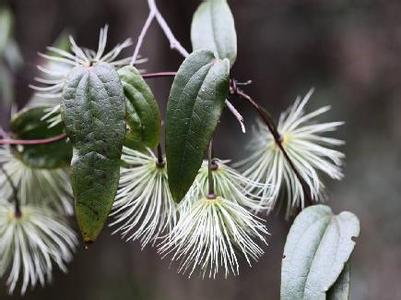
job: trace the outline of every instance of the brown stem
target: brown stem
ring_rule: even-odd
[[[67,137],[65,133],[49,138],[43,139],[26,140],[16,139],[1,139],[0,141],[0,145],[35,145],[48,144],[60,141],[66,138]]]
[[[145,78],[152,78],[169,77],[174,77],[176,74],[176,72],[158,72],[154,73],[148,73],[142,74],[142,77]]]
[[[282,144],[283,139],[277,128],[277,127],[272,118],[270,114],[257,103],[252,98],[237,87],[235,81],[232,81],[231,92],[233,94],[235,94],[244,99],[248,101],[257,112],[261,118],[268,128],[281,152],[282,152],[286,160],[289,164],[294,173],[299,181],[302,187],[305,197],[306,202],[305,205],[306,206],[312,205],[312,199],[308,185],[300,174],[298,170],[289,156],[287,152],[284,148]]]
[[[160,142],[157,147],[157,166],[161,168],[165,166],[165,160],[164,160],[162,148]]]
[[[215,190],[213,178],[213,174],[212,174],[215,167],[214,168],[213,155],[213,139],[211,139],[209,143],[208,152],[208,196],[207,194],[208,199],[216,199]]]

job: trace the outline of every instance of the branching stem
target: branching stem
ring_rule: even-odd
[[[236,95],[250,103],[252,107],[256,110],[259,115],[268,128],[280,150],[283,154],[290,167],[293,171],[300,183],[302,187],[305,197],[305,202],[306,206],[311,205],[312,203],[312,199],[309,187],[303,178],[300,174],[298,170],[289,156],[282,143],[283,139],[279,132],[277,127],[270,114],[253,99],[238,87],[235,80],[231,80],[230,89],[231,94]]]

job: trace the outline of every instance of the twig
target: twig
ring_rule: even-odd
[[[150,11],[149,17],[154,14],[159,25],[162,29],[164,33],[170,44],[170,48],[177,51],[185,58],[189,56],[189,53],[181,44],[176,38],[168,25],[166,21],[158,9],[155,0],[148,0],[148,4]],[[240,124],[242,132],[246,131],[244,124],[244,119],[235,107],[226,99],[225,103],[234,116]],[[143,38],[147,31],[148,30],[144,28],[140,34],[144,36],[142,37],[141,42],[142,43]],[[137,43],[136,49],[140,47]],[[139,44],[139,38],[138,41]],[[146,22],[145,25],[146,27]],[[159,76],[154,76],[157,77]]]
[[[170,44],[170,48],[176,50],[184,57],[188,57],[189,55],[188,51],[185,49],[175,37],[172,31],[165,20],[161,13],[159,11],[156,4],[155,0],[148,0],[148,3],[150,10],[154,12],[155,14],[156,19],[163,31]]]
[[[0,145],[35,145],[48,144],[60,141],[66,138],[66,134],[64,133],[50,138],[42,139],[29,140],[11,139],[0,139]]]
[[[239,113],[237,109],[233,106],[230,101],[226,99],[225,102],[226,105],[231,112],[237,120],[239,123],[241,127],[242,132],[245,133],[246,133],[246,129],[243,116]]]
[[[164,160],[162,148],[160,142],[157,147],[157,166],[161,168],[165,166],[165,160]]]
[[[293,171],[301,185],[305,196],[306,202],[306,206],[311,205],[312,203],[312,199],[308,185],[300,174],[298,170],[289,156],[287,152],[284,148],[282,144],[282,137],[278,130],[276,125],[268,112],[264,109],[257,103],[248,95],[237,87],[234,79],[231,84],[230,90],[232,94],[237,95],[242,98],[249,102],[256,111],[257,111],[261,118],[268,128],[280,150],[283,154],[290,167]]]
[[[134,65],[139,54],[140,49],[142,45],[147,32],[155,17],[156,12],[154,9],[150,9],[150,11],[146,21],[144,25],[138,38],[136,46],[131,60],[131,64],[132,66]],[[151,0],[147,1],[149,2]]]
[[[148,73],[142,74],[142,77],[145,78],[151,78],[168,77],[174,77],[176,74],[176,72],[158,72],[154,73]]]
[[[207,194],[208,199],[216,199],[215,190],[213,178],[213,174],[212,174],[214,169],[213,162],[213,138],[210,139],[208,150],[208,196]]]

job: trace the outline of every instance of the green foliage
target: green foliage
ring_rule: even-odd
[[[229,61],[216,59],[212,51],[200,50],[191,54],[182,64],[174,80],[170,94],[167,109],[166,136],[166,152],[168,164],[168,173],[170,189],[174,199],[178,202],[183,198],[192,184],[200,167],[209,142],[221,115],[228,92],[229,82]]]
[[[125,122],[126,104],[122,86],[118,74],[110,64],[100,63],[88,68],[79,66],[72,70],[68,77],[64,88],[62,106],[62,115],[66,128],[67,133],[74,147],[74,154],[72,162],[72,185],[75,198],[75,210],[78,222],[85,242],[93,242],[97,237],[103,227],[112,206],[118,185],[120,174],[120,160],[125,133]]]
[[[226,0],[209,0],[202,3],[198,8],[193,17],[191,32],[191,38],[194,51],[195,50],[202,49],[206,49],[214,52],[216,56],[221,59],[228,58],[233,66],[237,56],[237,39],[233,15],[232,14]]]
[[[17,158],[21,160],[24,164],[32,168],[52,169],[57,168],[64,167],[70,164],[72,153],[72,145],[64,139],[60,141],[48,144],[28,145],[17,147],[13,147],[13,152]],[[53,137],[62,134],[64,130],[63,123],[51,128],[48,128],[48,123],[42,119],[46,112],[47,107],[36,107],[24,110],[15,115],[11,121],[11,129],[14,138],[21,139],[44,139]]]
[[[2,56],[11,36],[13,25],[13,17],[9,9],[3,7],[2,9],[0,6],[0,56]]]
[[[127,106],[127,114],[126,119],[128,127],[129,127],[125,143],[127,146],[135,149],[142,150],[146,147],[153,148],[157,146],[160,140],[160,132],[161,120],[159,107],[151,90],[136,68],[131,66],[127,66],[118,70],[118,72],[123,85]]]
[[[1,102],[0,106],[6,107],[10,107],[14,100],[14,96],[13,83],[14,83],[12,75],[5,65],[0,61],[0,98]]]
[[[329,207],[324,205],[317,205],[304,209],[295,220],[287,237],[282,264],[281,285],[281,299],[326,299],[326,294],[339,277],[354,248],[355,243],[352,239],[359,236],[359,221],[357,217],[349,212],[343,212],[338,215],[334,215]]]

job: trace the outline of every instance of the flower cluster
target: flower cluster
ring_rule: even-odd
[[[72,193],[68,175],[64,169],[37,169],[27,166],[14,155],[9,147],[0,147],[0,154],[0,251],[2,255],[0,259],[0,277],[5,276],[9,272],[7,283],[9,287],[9,293],[13,292],[21,279],[21,293],[24,294],[29,286],[33,287],[39,283],[43,285],[51,280],[52,276],[53,265],[57,266],[66,273],[66,263],[70,262],[78,242],[74,231],[68,226],[67,217],[73,213],[72,206]]]
[[[166,163],[159,162],[155,155],[149,149],[148,153],[144,153],[124,147],[122,159],[126,165],[121,168],[120,186],[114,203],[112,215],[116,219],[110,226],[120,226],[114,232],[121,232],[122,236],[128,240],[140,240],[143,248],[149,243],[154,244],[159,240],[175,226],[177,219],[177,212],[175,203],[168,187]]]
[[[15,153],[23,150],[23,145],[14,148],[0,146],[0,153],[0,265],[0,276],[2,277],[9,273],[7,282],[10,294],[15,290],[21,280],[21,293],[24,294],[29,286],[33,287],[39,283],[42,285],[51,280],[53,267],[58,266],[62,271],[66,271],[66,263],[70,262],[78,242],[75,234],[68,224],[68,217],[73,214],[72,198],[72,191],[68,170],[60,168],[56,169],[34,168],[25,164]],[[38,66],[39,70],[43,73],[43,77],[35,79],[42,86],[30,86],[37,92],[29,105],[33,107],[37,106],[48,107],[47,113],[43,118],[49,123],[49,127],[56,126],[62,122],[60,114],[60,100],[65,80],[72,69],[78,65],[88,66],[101,62],[106,62],[116,67],[126,66],[129,62],[130,58],[118,59],[122,51],[133,43],[128,39],[114,47],[110,52],[105,53],[108,29],[106,25],[100,32],[98,51],[78,47],[74,39],[70,37],[71,52],[53,47],[48,47],[49,54],[40,54],[46,61],[44,66]],[[142,63],[144,59],[140,59],[135,63]]]
[[[38,65],[38,69],[42,73],[42,77],[36,77],[35,79],[39,85],[30,85],[30,87],[36,91],[35,95],[30,105],[35,106],[42,105],[49,106],[47,113],[43,118],[49,122],[49,128],[61,123],[60,106],[60,101],[65,81],[70,71],[77,66],[90,66],[101,62],[108,63],[117,68],[125,66],[130,63],[131,57],[119,58],[123,50],[133,45],[130,37],[121,43],[116,45],[113,49],[106,53],[106,48],[108,32],[108,25],[100,30],[98,47],[97,51],[85,48],[79,47],[71,35],[69,37],[70,47],[70,51],[54,47],[47,47],[48,54],[39,53],[45,60],[44,66]],[[146,61],[146,59],[138,58],[135,63],[137,65]]]
[[[239,274],[239,268],[237,252],[241,253],[250,265],[264,253],[260,244],[266,244],[265,236],[267,231],[263,221],[251,213],[248,209],[257,210],[262,209],[259,197],[250,191],[256,188],[263,188],[261,185],[246,178],[220,160],[214,160],[213,176],[216,189],[216,197],[207,196],[207,185],[208,171],[207,162],[204,163],[191,189],[183,201],[179,205],[175,204],[168,187],[166,164],[164,159],[160,160],[151,151],[147,154],[125,148],[123,158],[124,165],[121,169],[120,187],[118,191],[113,213],[115,220],[112,225],[120,225],[116,232],[121,232],[123,238],[130,240],[140,240],[143,247],[150,243],[159,247],[159,252],[164,256],[171,254],[173,261],[180,261],[179,272],[191,274],[198,268],[202,276],[215,277],[221,267],[227,277],[229,273]]]
[[[228,161],[212,159],[203,163],[191,188],[179,204],[175,203],[169,189],[167,168],[168,163],[159,150],[157,157],[149,148],[147,152],[124,148],[119,186],[111,215],[115,220],[109,225],[127,241],[139,241],[142,247],[149,245],[156,246],[160,254],[179,264],[178,271],[189,276],[198,271],[202,277],[215,278],[221,270],[225,277],[231,274],[238,275],[240,258],[244,258],[250,266],[263,255],[268,233],[264,220],[257,216],[261,212],[267,214],[275,207],[281,196],[284,196],[288,216],[293,210],[305,207],[305,184],[312,201],[320,201],[325,187],[319,173],[325,174],[334,179],[341,179],[343,154],[331,148],[344,144],[341,140],[324,135],[336,130],[343,122],[316,123],[315,118],[328,111],[330,107],[326,106],[306,114],[305,107],[312,94],[311,90],[304,98],[298,98],[292,106],[280,116],[277,128],[280,139],[274,138],[267,125],[259,122],[254,131],[254,136],[250,144],[251,155],[236,165],[243,173],[228,165]],[[11,294],[20,283],[22,295],[30,287],[51,281],[53,267],[57,266],[64,272],[78,243],[75,234],[68,225],[67,217],[73,214],[72,203],[72,191],[69,181],[68,169],[39,169],[28,166],[18,158],[10,147],[0,147],[0,277],[8,275],[7,283]],[[79,47],[70,36],[71,52],[49,46],[47,54],[40,54],[49,62],[38,68],[45,76],[35,79],[41,86],[31,86],[37,93],[33,105],[46,105],[49,111],[44,117],[51,127],[61,123],[59,102],[67,75],[76,66],[91,66],[102,61],[117,67],[128,65],[131,58],[117,59],[122,51],[133,43],[129,38],[106,54],[108,26],[100,30],[99,45],[97,51]],[[141,58],[136,64],[145,61]]]
[[[330,106],[322,107],[312,112],[305,114],[304,109],[314,91],[312,89],[303,99],[298,97],[293,105],[285,112],[281,114],[278,125],[278,130],[281,136],[281,145],[288,156],[288,158],[276,142],[266,126],[260,121],[255,129],[253,138],[249,145],[251,155],[236,166],[244,168],[244,175],[257,182],[265,184],[265,188],[261,190],[262,203],[273,201],[273,206],[279,197],[283,187],[286,189],[287,215],[291,214],[293,210],[305,206],[305,194],[302,185],[293,168],[295,168],[306,184],[313,202],[320,200],[323,194],[324,186],[318,172],[324,173],[333,179],[340,180],[343,176],[341,168],[344,154],[330,148],[342,145],[343,141],[335,138],[322,136],[326,133],[335,131],[344,122],[334,122],[318,123],[314,121],[316,117],[328,111]],[[288,160],[292,161],[293,167]]]
[[[317,201],[321,198],[324,186],[318,172],[324,173],[335,179],[342,179],[341,164],[344,154],[330,148],[344,143],[340,140],[322,135],[336,129],[343,122],[313,123],[314,118],[328,111],[330,107],[323,107],[310,113],[305,113],[304,109],[312,93],[311,90],[303,99],[298,98],[293,106],[280,116],[278,128],[281,137],[280,146],[263,123],[259,123],[250,146],[252,152],[251,156],[236,165],[244,168],[243,174],[227,165],[228,161],[213,159],[209,164],[206,160],[200,169],[192,187],[178,206],[174,204],[169,190],[165,162],[160,166],[160,161],[150,152],[146,154],[125,148],[123,158],[125,165],[122,169],[120,187],[114,208],[115,224],[121,225],[116,231],[122,232],[123,237],[133,240],[139,239],[144,246],[151,241],[161,241],[158,245],[158,251],[163,257],[170,256],[172,261],[177,261],[179,265],[178,271],[191,276],[197,269],[202,276],[215,278],[221,269],[226,276],[239,273],[239,254],[250,264],[264,254],[262,246],[266,244],[267,229],[260,218],[255,215],[259,212],[270,212],[278,201],[281,191],[285,190],[287,197],[287,215],[292,209],[304,207],[305,197],[303,183],[310,191],[312,200]],[[213,193],[209,194],[210,178],[213,182]],[[300,182],[299,174],[305,183]]]

